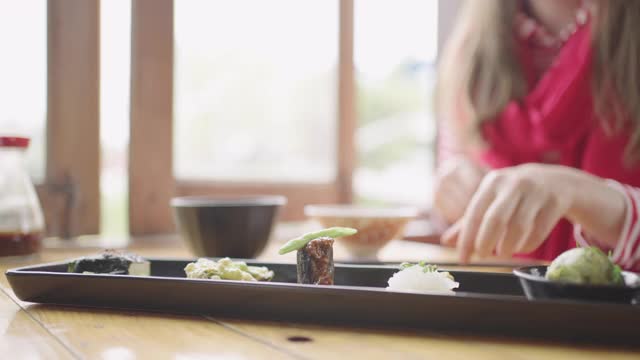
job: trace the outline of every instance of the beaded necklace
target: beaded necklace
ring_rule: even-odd
[[[544,48],[557,49],[561,48],[576,30],[588,22],[589,16],[589,10],[584,0],[582,1],[574,16],[573,20],[562,29],[557,35],[550,32],[535,19],[526,13],[522,6],[516,15],[515,24],[518,35],[523,39],[530,41],[536,45]]]

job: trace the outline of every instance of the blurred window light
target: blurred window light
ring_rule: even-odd
[[[354,191],[358,202],[366,204],[381,204],[398,203],[428,206],[431,200],[431,185],[434,163],[433,145],[436,129],[432,113],[432,95],[435,82],[435,64],[437,53],[438,1],[434,0],[355,0],[354,57],[356,70],[358,125],[356,136],[358,160],[354,175]]]
[[[234,0],[175,0],[174,173],[177,179],[203,180],[324,183],[334,181],[336,174],[336,160],[338,32],[338,0]]]
[[[100,117],[101,175],[100,179],[101,197],[101,235],[111,236],[115,239],[122,240],[124,234],[128,233],[128,162],[129,124],[129,113],[131,33],[131,0],[100,1]],[[119,244],[112,241],[110,246],[115,246]]]
[[[44,182],[46,155],[46,126],[47,46],[47,9],[46,0],[17,1],[13,0],[0,0],[0,43],[4,47],[0,59],[0,135],[26,136],[32,139],[27,154],[27,162],[30,174],[36,183]]]

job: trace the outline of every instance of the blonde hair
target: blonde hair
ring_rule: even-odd
[[[465,117],[471,121],[453,130],[470,140],[482,141],[479,130],[481,124],[495,117],[511,100],[522,98],[527,93],[527,85],[521,68],[516,57],[513,23],[520,1],[500,0],[487,1],[467,0],[458,18],[456,27],[444,51],[440,65],[440,75],[436,91],[436,110],[441,120],[453,109],[464,112]],[[596,1],[597,9],[593,29],[594,62],[593,67],[593,94],[596,112],[603,122],[602,126],[609,135],[631,126],[630,140],[625,150],[625,160],[635,160],[640,158],[640,41],[637,37],[640,32],[640,1],[609,1]]]

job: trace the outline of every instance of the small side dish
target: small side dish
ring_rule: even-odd
[[[304,211],[305,215],[323,227],[338,226],[358,229],[357,234],[340,239],[340,246],[354,259],[375,261],[379,251],[393,239],[401,238],[406,224],[416,217],[419,212],[417,208],[405,206],[363,206],[351,204],[314,204],[305,206]]]
[[[637,274],[621,270],[619,266],[612,262],[606,254],[596,247],[573,248],[561,254],[548,266],[531,266],[519,268],[513,271],[518,278],[526,296],[531,300],[553,300],[557,299],[628,304],[640,304],[640,278]]]
[[[68,264],[67,271],[71,273],[107,274],[145,276],[150,276],[150,262],[135,254],[116,251],[117,250],[106,250],[102,253],[94,256],[90,256],[77,259]]]
[[[242,261],[233,261],[228,257],[215,261],[205,258],[201,258],[194,262],[190,263],[184,268],[187,278],[198,279],[230,280],[249,281],[268,281],[272,280],[274,276],[274,272],[265,267],[251,266]]]
[[[420,262],[419,264],[403,263],[400,266],[400,271],[395,273],[388,281],[388,286],[386,289],[390,291],[413,292],[438,293],[449,294],[454,294],[454,289],[459,287],[459,284],[449,272],[438,270],[437,265],[431,265]]]
[[[303,284],[326,285],[334,285],[334,273],[333,250],[334,239],[355,234],[358,230],[351,228],[337,227],[333,227],[314,232],[308,233],[293,239],[284,244],[279,250],[279,254],[285,254],[297,250],[297,282]]]

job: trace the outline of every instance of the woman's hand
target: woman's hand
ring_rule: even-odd
[[[459,157],[445,161],[439,168],[436,177],[434,192],[434,208],[447,222],[451,224],[459,220],[463,215],[473,195],[487,171],[464,157]]]
[[[483,256],[489,255],[494,251],[499,256],[509,257],[516,253],[525,253],[533,251],[543,242],[560,219],[567,217],[570,221],[582,224],[587,231],[592,231],[595,235],[615,242],[621,230],[625,211],[624,199],[623,195],[607,186],[602,180],[575,169],[560,166],[537,164],[528,164],[489,172],[484,178],[461,219],[443,234],[443,243],[452,245],[456,243],[462,263],[468,262],[473,253]]]

